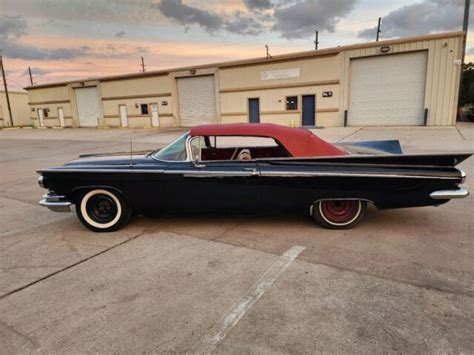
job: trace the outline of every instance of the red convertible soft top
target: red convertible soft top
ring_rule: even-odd
[[[283,126],[274,124],[244,123],[238,124],[218,124],[202,125],[192,128],[190,132],[191,136],[242,136],[265,137],[273,138],[283,145],[293,157],[331,156],[337,156],[348,155],[349,153],[323,140],[315,135],[310,130],[299,128],[290,128]]]

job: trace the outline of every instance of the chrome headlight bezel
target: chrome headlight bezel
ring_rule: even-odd
[[[465,183],[466,179],[466,174],[463,170],[459,169],[457,170],[460,172],[461,176],[461,180],[460,184],[461,184]]]
[[[41,174],[38,178],[38,185],[43,188],[46,188],[45,183],[45,177],[42,175]]]

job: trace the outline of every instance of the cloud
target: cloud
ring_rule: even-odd
[[[0,16],[0,41],[4,55],[10,58],[18,58],[30,60],[35,59],[39,60],[50,59],[70,59],[86,55],[89,52],[90,48],[86,46],[75,48],[42,48],[27,44],[21,43],[21,38],[27,34],[27,22],[22,16]]]
[[[257,35],[261,33],[265,28],[264,24],[260,21],[253,17],[239,11],[235,12],[235,18],[231,21],[226,21],[223,27],[226,31],[233,33],[247,35]]]
[[[199,25],[209,32],[214,32],[218,30],[222,27],[223,21],[219,16],[213,13],[190,6],[182,3],[182,0],[162,0],[159,4],[153,5],[158,8],[165,17],[172,19],[179,23],[184,25],[195,24]]]
[[[472,48],[468,48],[466,51],[466,55],[474,55],[474,47],[470,47]]]
[[[249,10],[256,9],[262,10],[265,9],[270,9],[274,6],[270,0],[244,0],[244,2],[246,6]]]
[[[409,36],[441,31],[461,30],[464,10],[464,0],[426,0],[410,5],[404,6],[390,13],[382,18],[381,32],[380,36],[386,38]],[[358,33],[358,37],[371,39],[375,38],[376,31],[376,27],[370,27]]]
[[[120,31],[116,33],[115,36],[117,38],[123,38],[125,36],[125,32],[124,31]]]
[[[15,14],[24,16],[26,18],[42,18],[51,21],[58,20],[59,24],[65,22],[83,21],[94,22],[130,24],[134,25],[138,23],[155,23],[160,20],[160,15],[155,11],[150,11],[150,4],[157,0],[116,0],[112,1],[108,0],[43,0],[39,1],[33,0],[0,0],[1,8],[0,13],[5,8],[9,14]]]
[[[232,33],[243,35],[257,35],[265,30],[265,19],[258,14],[253,15],[237,10],[230,16],[225,17],[199,8],[184,4],[182,0],[162,0],[159,4],[155,5],[165,17],[169,18],[185,26],[185,33],[189,32],[189,25],[195,24],[203,28],[210,33],[215,33],[222,30]],[[251,3],[258,3],[257,6],[266,6],[263,1],[254,1]]]
[[[302,0],[287,6],[275,9],[274,16],[276,21],[273,27],[273,31],[280,32],[282,37],[289,39],[294,38],[302,38],[310,36],[315,29],[322,31],[334,32],[337,22],[351,12],[354,7],[356,0]]]

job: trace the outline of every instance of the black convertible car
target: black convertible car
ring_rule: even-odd
[[[39,203],[54,211],[69,211],[74,204],[78,218],[89,229],[99,232],[113,231],[125,226],[133,214],[154,214],[162,212],[198,212],[209,211],[218,213],[251,212],[310,213],[321,226],[337,229],[351,228],[361,220],[369,203],[380,209],[440,205],[452,199],[466,197],[469,191],[459,186],[465,179],[465,174],[455,166],[469,157],[471,153],[424,155],[411,155],[403,154],[398,141],[377,141],[337,144],[327,143],[307,130],[291,128],[270,124],[201,125],[193,128],[163,149],[139,154],[107,154],[84,156],[58,167],[39,170],[39,185],[49,190]]]

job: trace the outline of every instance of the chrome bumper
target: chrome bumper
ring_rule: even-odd
[[[46,207],[52,211],[57,212],[70,212],[71,208],[72,202],[69,201],[65,199],[65,196],[57,195],[48,193],[44,195],[43,194],[43,199],[39,201],[39,205]]]
[[[463,188],[457,188],[459,189],[451,190],[445,190],[435,191],[430,194],[430,198],[438,200],[458,199],[467,197],[469,195],[469,191],[467,189]]]

